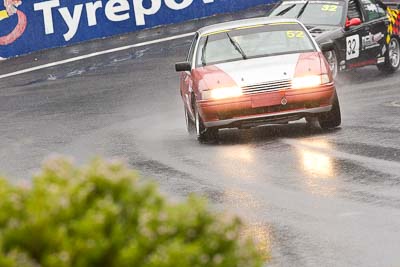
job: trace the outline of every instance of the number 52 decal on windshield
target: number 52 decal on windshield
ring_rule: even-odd
[[[346,60],[354,59],[359,57],[360,45],[360,39],[358,34],[354,35],[353,35],[346,38]]]
[[[304,32],[302,31],[286,31],[286,34],[288,38],[304,38]]]
[[[337,10],[337,5],[324,5],[321,7],[321,11],[334,12],[338,11]]]

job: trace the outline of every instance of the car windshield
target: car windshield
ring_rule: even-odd
[[[327,25],[336,26],[341,25],[342,20],[344,12],[344,2],[316,1],[284,1],[272,11],[270,15],[272,17],[276,17],[297,18],[303,23],[307,25]]]
[[[263,57],[284,54],[297,53],[304,52],[315,51],[314,45],[309,36],[300,24],[293,22],[288,23],[279,23],[264,25],[254,25],[235,29],[220,31],[202,36],[197,51],[196,62],[196,66],[203,66],[232,61],[241,60],[245,60],[251,58]]]

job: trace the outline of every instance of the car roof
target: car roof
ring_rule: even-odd
[[[251,26],[259,24],[263,24],[284,23],[296,23],[300,24],[299,20],[287,18],[277,18],[259,17],[261,18],[257,18],[238,20],[228,22],[220,23],[208,26],[202,28],[197,31],[200,35],[204,35],[219,31],[228,30],[241,27]]]

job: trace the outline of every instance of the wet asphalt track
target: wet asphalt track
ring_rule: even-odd
[[[79,162],[84,162],[96,155],[123,158],[146,176],[155,178],[171,197],[181,197],[193,192],[208,196],[216,207],[245,217],[251,233],[264,243],[270,243],[273,253],[272,266],[400,266],[400,73],[384,77],[373,66],[346,74],[337,87],[342,106],[343,122],[341,129],[332,131],[310,130],[301,122],[284,126],[270,126],[247,130],[222,131],[218,144],[202,145],[186,134],[182,106],[178,89],[178,76],[173,70],[173,63],[183,59],[190,42],[189,38],[116,53],[1,80],[0,81],[0,170],[13,180],[28,179],[36,170],[43,159],[53,153],[72,155]],[[189,23],[178,27],[170,27],[36,54],[0,63],[0,74],[27,67],[84,53],[155,38],[165,35],[190,31],[199,24],[212,23],[220,18],[213,18],[194,25]]]

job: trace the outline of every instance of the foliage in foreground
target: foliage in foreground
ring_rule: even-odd
[[[44,164],[41,173],[34,178],[31,187],[13,186],[5,180],[0,180],[0,267],[67,266],[118,266],[153,267],[234,266],[253,267],[262,265],[260,254],[251,242],[240,239],[241,222],[237,219],[227,219],[209,212],[203,200],[191,197],[183,204],[170,204],[161,196],[153,185],[139,181],[137,175],[120,163],[96,160],[86,167],[78,168],[66,159],[53,159]]]

